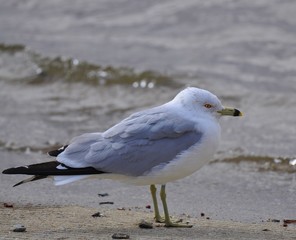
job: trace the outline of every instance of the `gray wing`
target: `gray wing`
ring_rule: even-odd
[[[132,115],[118,124],[103,133],[99,133],[85,134],[73,140],[66,150],[58,156],[57,160],[71,167],[93,167],[101,171],[133,176],[139,176],[156,166],[165,164],[173,160],[176,156],[189,148],[200,140],[202,136],[201,132],[196,131],[195,123],[184,119],[181,116],[171,112],[165,111],[163,107],[158,107],[147,111],[143,111]]]

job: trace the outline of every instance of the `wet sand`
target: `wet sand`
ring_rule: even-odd
[[[143,218],[149,222],[153,222],[153,215],[152,211],[141,209],[133,209],[117,210],[100,207],[101,212],[104,216],[95,218],[91,216],[99,210],[95,208],[74,206],[57,206],[53,207],[41,206],[15,206],[11,208],[4,207],[2,202],[0,209],[0,239],[112,239],[113,233],[120,233],[129,235],[130,239],[267,239],[271,240],[286,239],[296,239],[296,232],[294,226],[290,225],[284,227],[282,222],[278,223],[274,222],[266,222],[254,224],[249,224],[230,221],[219,221],[210,219],[206,219],[206,217],[192,218],[184,216],[175,216],[175,218],[181,218],[193,224],[193,228],[188,229],[166,228],[161,224],[154,223],[152,229],[141,229],[137,226]],[[26,232],[12,232],[14,224],[23,224],[26,228]]]

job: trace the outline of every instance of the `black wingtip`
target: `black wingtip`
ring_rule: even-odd
[[[25,171],[29,168],[27,167],[24,166],[20,167],[10,168],[3,171],[2,174],[26,174],[23,172],[27,172]]]
[[[54,150],[48,152],[48,155],[51,156],[56,157],[65,150],[68,146],[69,145],[66,145],[58,149]]]
[[[22,182],[19,182],[12,186],[15,187],[24,183],[24,181],[20,181]]]
[[[50,161],[52,162],[48,162],[35,164],[24,166],[16,167],[7,169],[2,172],[4,174],[17,174],[36,175],[40,175],[44,176],[53,175],[55,174],[48,174],[48,172],[54,172],[58,170],[56,168],[59,164],[61,164],[55,161]]]
[[[47,178],[47,176],[46,176],[37,175],[33,176],[20,182],[19,182],[12,186],[15,187],[25,183],[34,181],[42,179]]]
[[[15,168],[8,168],[10,169],[6,169],[2,171],[2,174],[15,174],[13,173]]]
[[[53,176],[58,175],[56,176],[67,175],[86,175],[99,174],[106,173],[108,172],[101,171],[96,169],[92,167],[78,168],[71,168],[56,161],[52,161],[50,162],[40,163],[31,165],[12,168],[7,169],[2,172],[4,174],[23,174],[28,175],[49,176]],[[64,169],[62,169],[56,168],[60,165],[64,166]]]

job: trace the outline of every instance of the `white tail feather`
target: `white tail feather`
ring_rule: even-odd
[[[80,180],[88,178],[92,176],[92,175],[74,175],[69,176],[56,176],[52,177],[54,178],[54,183],[57,187],[58,186],[66,184]]]

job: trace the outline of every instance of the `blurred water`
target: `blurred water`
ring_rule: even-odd
[[[262,180],[263,175],[279,186],[285,186],[287,190],[286,196],[282,191],[275,191],[276,198],[292,207],[295,189],[296,127],[296,79],[296,22],[295,18],[296,2],[292,0],[277,0],[243,1],[218,0],[198,1],[194,0],[176,1],[139,1],[133,0],[111,1],[78,1],[57,0],[45,1],[31,0],[21,1],[0,1],[0,146],[1,168],[23,164],[22,153],[29,163],[47,160],[41,153],[65,143],[80,133],[104,130],[135,111],[167,102],[179,91],[189,85],[208,89],[216,94],[225,105],[241,109],[246,114],[240,119],[222,118],[222,142],[215,159],[225,159],[223,164],[237,170],[236,188],[247,187],[257,177]],[[217,161],[213,168],[217,179],[226,178]],[[258,193],[263,186],[254,183],[253,190],[268,202],[266,195]],[[289,208],[279,204],[278,213],[289,213]],[[213,175],[209,173],[204,179],[210,180]],[[228,194],[234,189],[228,189],[224,194]],[[187,181],[191,188],[195,184]],[[224,183],[232,182],[227,178]]]

